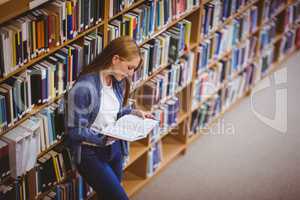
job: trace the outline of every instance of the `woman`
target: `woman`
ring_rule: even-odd
[[[99,199],[104,200],[124,200],[129,199],[121,185],[123,157],[129,154],[126,142],[106,136],[101,134],[101,130],[109,124],[114,122],[120,117],[126,114],[135,114],[142,117],[148,117],[153,118],[152,114],[126,107],[128,99],[130,86],[128,81],[141,64],[142,60],[139,49],[135,42],[129,37],[120,37],[110,42],[100,55],[96,58],[92,64],[84,68],[74,86],[70,91],[68,95],[68,138],[72,154],[76,161],[78,170],[83,177],[95,191]]]

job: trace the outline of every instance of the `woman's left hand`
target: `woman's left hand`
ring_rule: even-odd
[[[145,118],[155,119],[154,115],[153,115],[149,112],[144,111],[140,110],[133,110],[132,113],[133,114],[140,117],[144,119]]]

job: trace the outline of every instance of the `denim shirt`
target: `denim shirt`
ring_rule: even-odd
[[[107,137],[102,134],[89,128],[93,124],[100,109],[101,99],[102,83],[100,78],[99,73],[91,73],[82,76],[78,79],[72,89],[68,92],[67,109],[67,135],[68,133],[67,141],[74,159],[76,163],[80,163],[81,150],[81,146],[82,142],[86,142],[100,147],[105,147],[106,143]],[[131,113],[132,109],[128,106],[123,108],[123,103],[125,87],[125,80],[121,81],[117,81],[114,77],[112,83],[114,92],[120,104],[120,109],[117,115],[117,119],[127,114]],[[128,146],[127,142],[121,140],[121,147],[123,156],[128,156]]]

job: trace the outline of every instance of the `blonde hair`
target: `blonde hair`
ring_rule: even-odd
[[[111,65],[113,56],[117,55],[122,58],[124,58],[129,61],[130,61],[138,56],[139,56],[141,61],[142,61],[140,50],[138,46],[134,40],[131,37],[127,36],[122,36],[111,41],[102,51],[100,55],[95,58],[93,62],[89,65],[84,67],[80,74],[80,76],[86,74],[108,69]],[[129,97],[130,89],[130,82],[126,77],[125,82],[125,91],[123,105],[126,105]]]

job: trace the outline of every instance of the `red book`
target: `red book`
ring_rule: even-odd
[[[296,34],[295,45],[298,50],[300,47],[300,27],[298,27],[296,31]]]

